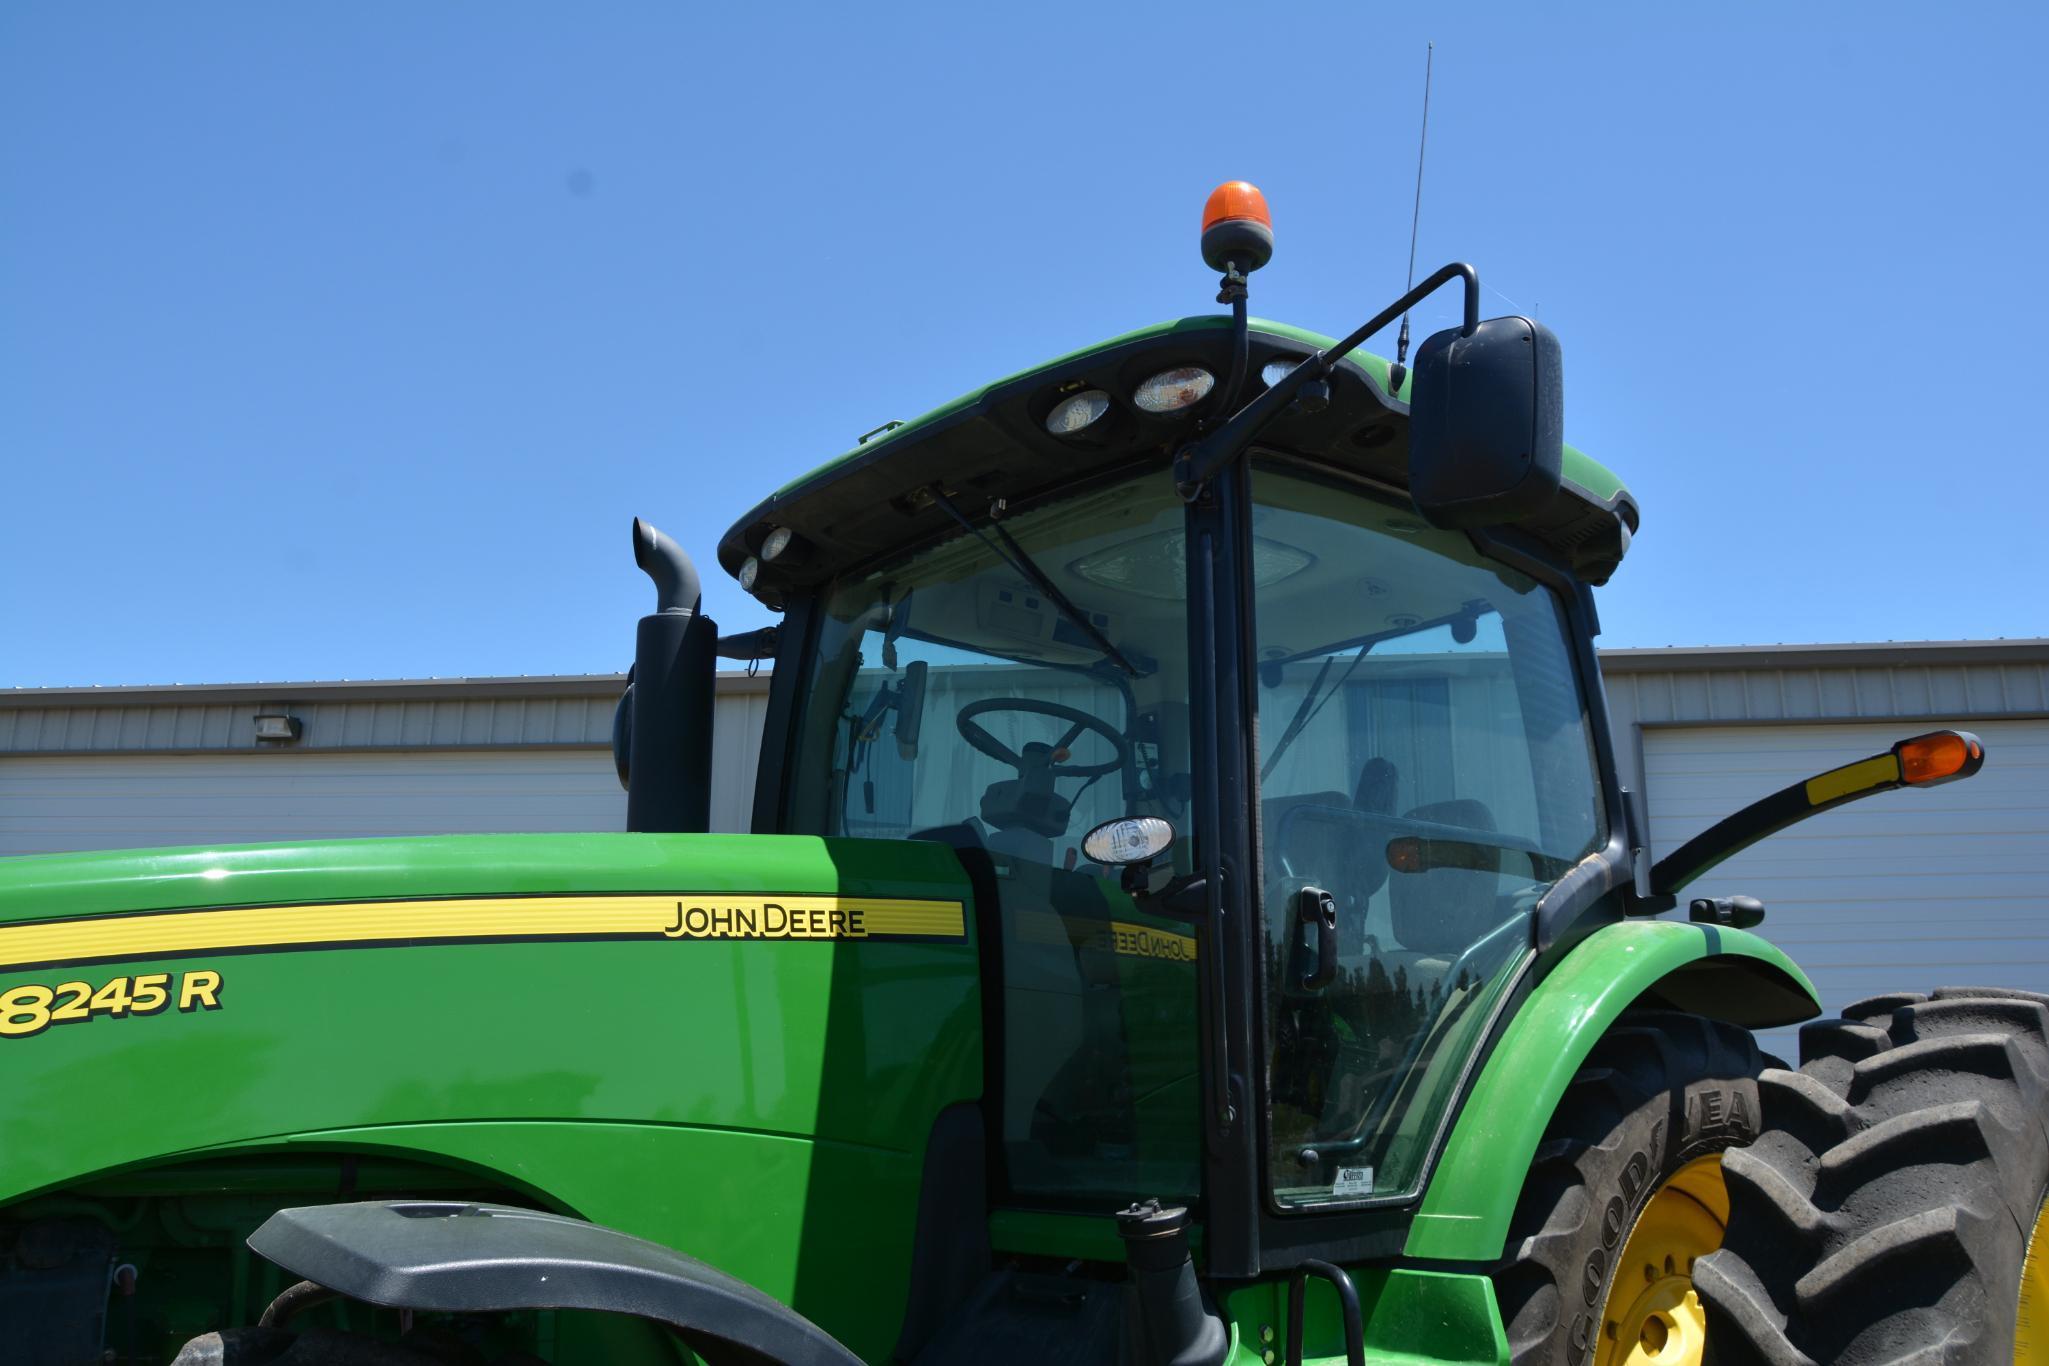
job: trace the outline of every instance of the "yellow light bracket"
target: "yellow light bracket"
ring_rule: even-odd
[[[1902,787],[1925,788],[1973,776],[1983,767],[1985,745],[1971,732],[1941,730],[1899,741],[1887,751],[1829,771],[1785,788],[1742,809],[1694,837],[1655,865],[1651,874],[1652,897],[1667,898],[1710,869],[1758,841],[1814,814],[1873,794]]]

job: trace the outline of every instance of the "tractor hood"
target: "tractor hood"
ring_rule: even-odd
[[[0,1206],[46,1192],[267,1190],[280,1169],[341,1171],[343,1200],[357,1165],[441,1172],[456,1190],[479,1184],[688,1252],[794,1306],[872,1361],[886,1358],[902,1320],[926,1146],[940,1112],[983,1093],[980,991],[967,884],[952,852],[932,844],[718,835],[523,835],[399,839],[31,857],[0,862],[0,1109],[8,1121]]]
[[[771,836],[579,834],[445,837],[38,856],[0,862],[0,1107],[12,1126],[5,1198],[86,1172],[256,1137],[365,1126],[526,1119],[707,1125],[916,1151],[939,1105],[980,1091],[978,982],[968,888],[957,860],[939,845]],[[861,1000],[881,990],[914,998],[919,1037],[889,1037],[861,1024]],[[75,1120],[114,1096],[150,1122],[80,1129]],[[834,1105],[830,1091],[903,1088],[890,1103]]]
[[[761,564],[753,593],[771,607],[865,560],[948,530],[953,525],[929,496],[934,483],[963,504],[978,508],[997,498],[1015,502],[1107,469],[1166,457],[1191,435],[1205,405],[1163,416],[1140,413],[1128,400],[1141,381],[1170,368],[1196,365],[1220,375],[1229,370],[1229,318],[1206,314],[1135,331],[994,383],[876,436],[774,493],[737,522],[719,544],[719,562],[733,574],[780,528],[792,532],[802,550]],[[1259,445],[1325,460],[1402,489],[1408,484],[1408,384],[1393,398],[1387,392],[1388,362],[1357,350],[1334,370],[1330,406],[1317,413],[1288,409],[1261,434]],[[1635,501],[1611,471],[1567,445],[1560,493],[1518,528],[1542,541],[1592,583],[1604,583],[1619,563],[1639,522]],[[1334,339],[1275,322],[1251,321],[1248,392],[1257,392],[1261,370],[1276,359],[1295,362]],[[1088,388],[1104,390],[1118,406],[1102,435],[1086,440],[1049,434],[1046,417],[1062,398]]]
[[[401,837],[49,854],[0,860],[0,935],[23,923],[184,909],[209,910],[399,899],[422,905],[453,897],[539,897],[601,893],[672,895],[687,887],[722,895],[769,888],[872,893],[886,884],[906,896],[942,882],[949,897],[958,898],[962,877],[950,856],[924,857],[921,846],[906,854],[901,843],[750,835],[663,835],[591,833]],[[10,974],[25,961],[0,943],[0,974]],[[438,940],[444,936],[408,932],[396,937],[407,942]],[[529,937],[509,930],[489,936],[500,941]],[[621,932],[577,937],[632,938]]]

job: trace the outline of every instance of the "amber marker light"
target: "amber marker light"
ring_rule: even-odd
[[[1214,189],[1206,202],[1202,223],[1202,255],[1208,266],[1221,272],[1233,265],[1241,272],[1248,273],[1264,266],[1273,255],[1274,241],[1271,215],[1261,190],[1247,181],[1228,181]]]
[[[1982,768],[1985,747],[1975,734],[1946,730],[1902,740],[1892,748],[1899,762],[1901,779],[1904,784],[1924,787],[1971,776]]]

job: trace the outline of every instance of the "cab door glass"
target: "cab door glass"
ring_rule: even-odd
[[[977,883],[980,942],[1002,967],[988,1075],[1006,1193],[1029,1204],[1101,1209],[1148,1195],[1195,1196],[1201,1171],[1195,936],[1190,926],[1144,910],[1082,847],[1092,826],[1126,816],[1162,817],[1180,834],[1158,863],[1159,878],[1192,869],[1183,506],[1162,473],[1151,471],[1006,517],[1003,527],[1065,601],[1053,599],[990,537],[958,535],[839,581],[825,593],[791,775],[789,829],[823,834],[948,842],[987,877]]]
[[[1478,555],[1464,536],[1433,530],[1406,505],[1272,466],[1255,466],[1253,560],[1258,662],[1257,704],[1269,1098],[1268,1168],[1272,1195],[1281,1206],[1311,1206],[1410,1195],[1479,1030],[1529,945],[1529,912],[1547,887],[1605,839],[1588,722],[1562,610],[1548,588]]]

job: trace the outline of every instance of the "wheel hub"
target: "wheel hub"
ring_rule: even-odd
[[[1703,1359],[1706,1336],[1705,1313],[1692,1284],[1693,1262],[1721,1246],[1728,1215],[1728,1201],[1718,1153],[1690,1162],[1660,1186],[1638,1216],[1613,1265],[1594,1366],[1699,1366]]]

